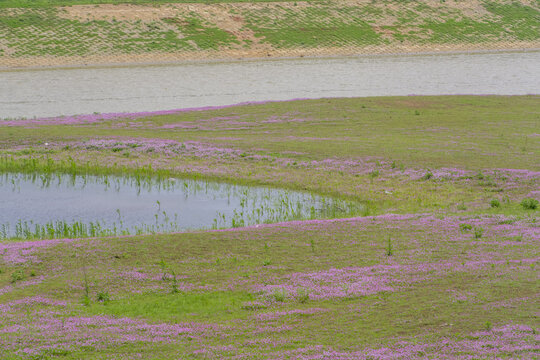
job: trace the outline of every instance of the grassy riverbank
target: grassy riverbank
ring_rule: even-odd
[[[530,359],[538,355],[538,270],[539,210],[533,206],[540,197],[540,140],[540,96],[432,96],[302,100],[150,114],[108,114],[49,119],[0,121],[0,170],[82,173],[123,173],[169,177],[181,174],[310,190],[365,201],[371,215],[346,219],[302,221],[229,230],[175,234],[71,240],[12,241],[0,242],[0,346],[4,351],[0,358],[144,359],[344,359],[429,358],[446,359],[495,358]]]
[[[218,59],[336,55],[525,49],[540,48],[540,8],[537,1],[528,0],[512,1],[496,1],[482,0],[441,2],[432,0],[410,1],[362,1],[353,3],[345,1],[278,2],[142,3],[126,3],[77,5],[87,2],[38,2],[31,8],[26,1],[0,1],[0,68],[120,63],[154,63],[204,59]],[[73,6],[54,6],[66,3]]]
[[[170,111],[136,114],[98,114],[47,119],[8,120],[0,122],[0,144],[4,149],[3,154],[19,159],[35,159],[31,167],[69,171],[80,166],[80,172],[133,172],[139,174],[160,173],[162,177],[187,174],[223,179],[236,182],[282,186],[353,198],[371,203],[374,212],[453,210],[457,204],[468,203],[473,207],[483,208],[491,197],[501,196],[516,201],[534,188],[534,173],[540,171],[537,156],[540,150],[538,139],[538,96],[412,96],[407,97],[351,98],[273,102],[187,111]]]

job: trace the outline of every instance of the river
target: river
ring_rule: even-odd
[[[130,112],[227,105],[248,101],[283,100],[300,98],[383,96],[394,95],[489,94],[515,95],[540,93],[540,51],[523,52],[503,52],[491,53],[348,57],[197,63],[161,66],[99,67],[6,71],[0,71],[0,118],[39,117],[107,112]]]

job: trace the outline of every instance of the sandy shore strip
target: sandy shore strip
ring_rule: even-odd
[[[195,62],[205,62],[239,60],[248,60],[327,57],[344,56],[397,55],[416,55],[439,54],[529,51],[540,51],[540,42],[497,42],[496,43],[470,44],[414,45],[392,46],[377,46],[360,48],[344,47],[278,50],[244,49],[240,50],[232,49],[217,51],[205,51],[162,53],[76,56],[55,57],[51,56],[21,57],[0,57],[0,70],[53,68],[99,66],[114,66],[176,64]]]

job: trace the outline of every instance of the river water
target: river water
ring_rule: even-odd
[[[540,93],[540,51],[525,52],[388,56],[372,56],[333,58],[294,59],[201,63],[165,66],[99,67],[91,68],[74,68],[22,71],[0,71],[0,118],[38,117],[111,112],[131,112],[227,105],[248,101],[279,100],[302,98],[375,96],[401,95],[484,94],[518,95]]]

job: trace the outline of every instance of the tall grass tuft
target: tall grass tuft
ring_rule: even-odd
[[[388,256],[392,256],[393,254],[392,239],[391,241],[390,235],[387,240],[386,255]]]

